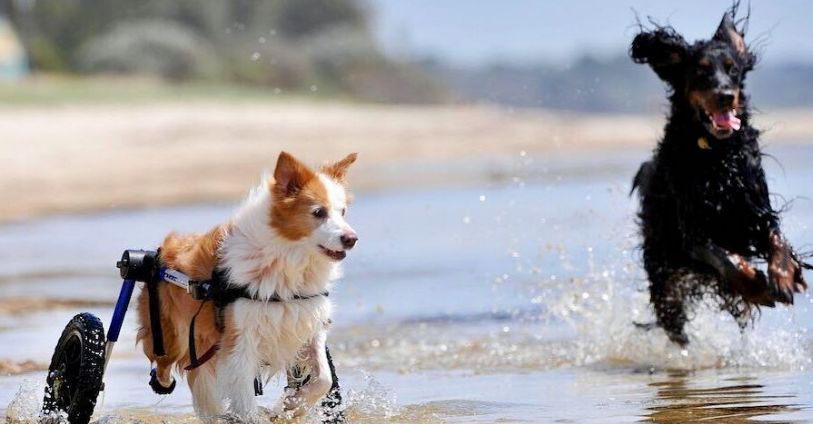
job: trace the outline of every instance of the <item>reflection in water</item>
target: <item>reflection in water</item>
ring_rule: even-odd
[[[706,421],[718,423],[745,423],[756,417],[762,417],[759,422],[784,423],[790,421],[786,418],[772,420],[771,416],[790,413],[802,410],[798,404],[793,403],[796,398],[795,394],[779,395],[770,395],[764,392],[765,387],[757,382],[755,377],[746,377],[726,379],[729,384],[718,387],[704,388],[690,387],[693,375],[689,372],[680,372],[670,372],[668,381],[652,382],[650,386],[657,389],[656,399],[653,406],[646,408],[649,412],[645,421],[659,423],[680,423]]]

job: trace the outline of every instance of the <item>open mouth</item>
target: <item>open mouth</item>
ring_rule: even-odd
[[[320,250],[327,256],[331,258],[332,259],[339,261],[343,260],[346,256],[347,255],[346,251],[342,250],[338,251],[329,249],[321,245],[319,245]]]
[[[711,113],[706,112],[706,118],[708,119],[703,122],[711,134],[720,139],[730,137],[733,133],[741,128],[741,120],[736,115],[736,110],[734,109],[724,111],[719,111]]]

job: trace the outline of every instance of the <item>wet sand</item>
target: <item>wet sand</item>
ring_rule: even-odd
[[[534,110],[516,110],[482,106],[416,107],[307,102],[207,101],[165,102],[158,103],[0,106],[0,164],[0,199],[0,222],[57,213],[231,200],[241,197],[273,163],[279,151],[285,149],[315,164],[342,157],[353,150],[361,154],[352,178],[356,189],[368,190],[478,184],[503,178],[511,171],[511,159],[521,154],[552,157],[595,157],[609,151],[630,150],[649,151],[662,130],[663,116],[592,115]],[[769,130],[765,136],[765,144],[813,143],[813,111],[774,111],[757,117],[758,123]]]

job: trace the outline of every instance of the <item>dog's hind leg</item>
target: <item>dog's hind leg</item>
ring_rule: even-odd
[[[689,341],[684,331],[684,327],[688,319],[685,302],[685,294],[681,289],[681,281],[685,276],[684,272],[664,269],[650,273],[650,301],[653,306],[656,317],[657,325],[664,329],[669,339],[673,342],[681,346],[687,345]]]

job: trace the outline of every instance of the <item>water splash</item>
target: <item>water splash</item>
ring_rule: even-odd
[[[686,329],[691,342],[685,349],[670,342],[661,329],[644,330],[632,323],[654,321],[645,291],[628,281],[643,281],[630,266],[630,262],[619,261],[620,267],[607,267],[595,272],[590,272],[581,280],[571,281],[568,288],[558,287],[561,295],[547,303],[546,313],[551,317],[567,322],[577,333],[573,364],[657,369],[682,369],[686,370],[733,367],[803,370],[811,366],[810,347],[804,331],[786,310],[772,311],[770,322],[756,321],[755,325],[742,331],[728,314],[720,311],[713,300],[696,305]]]
[[[347,411],[352,420],[352,416],[371,417],[377,417],[385,419],[389,419],[399,414],[399,409],[396,396],[394,395],[371,375],[365,372],[363,374],[364,387],[360,390],[349,390],[347,397]]]
[[[14,397],[7,407],[6,412],[6,423],[11,424],[20,424],[37,423],[39,419],[39,414],[41,410],[41,398],[44,391],[44,386],[41,382],[25,379],[22,383]]]

